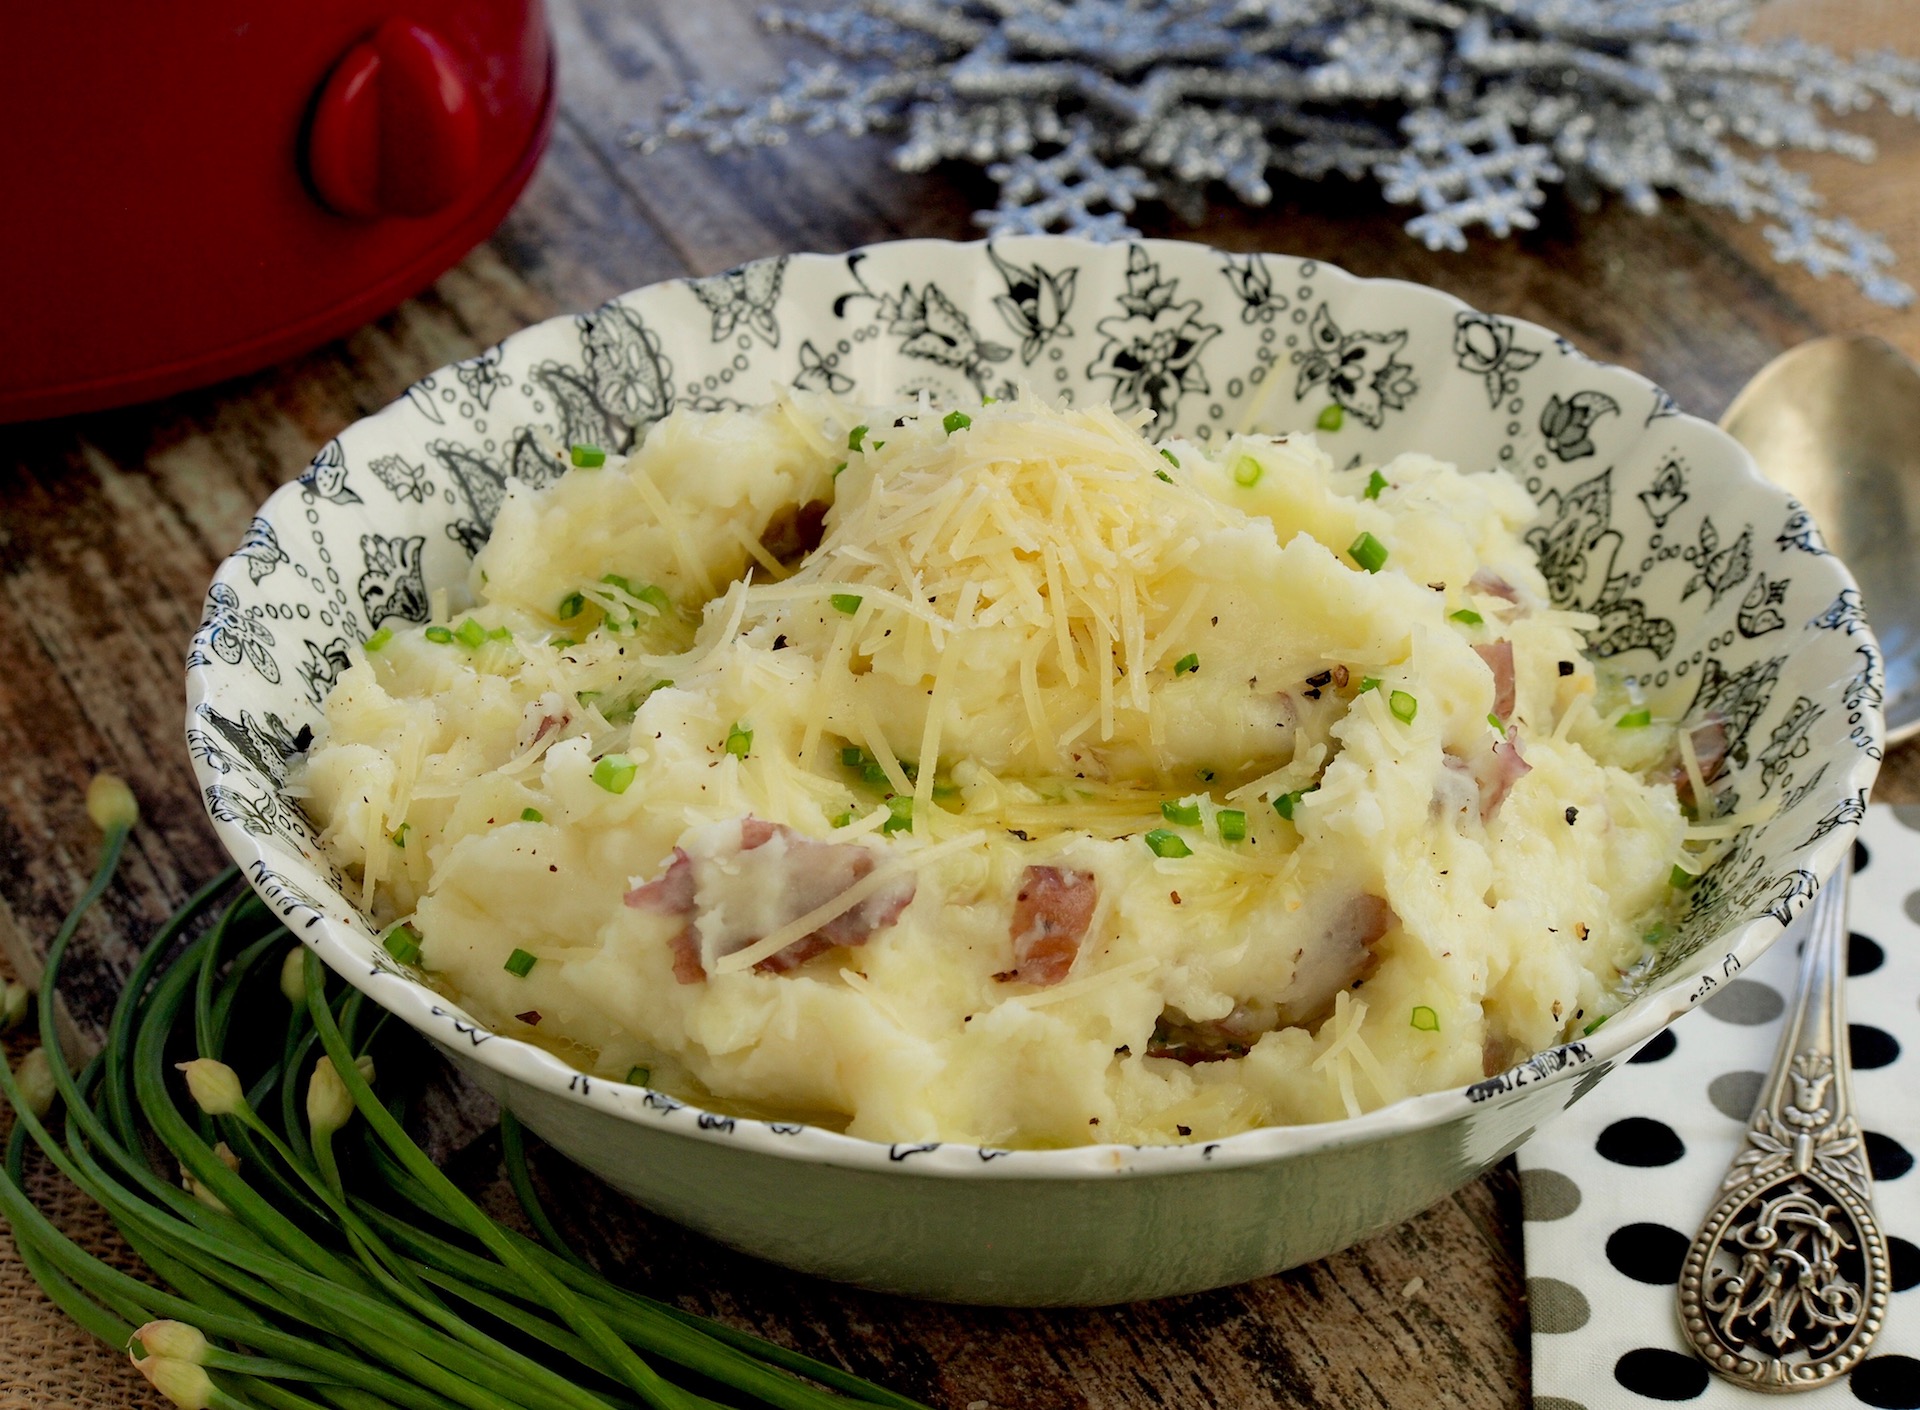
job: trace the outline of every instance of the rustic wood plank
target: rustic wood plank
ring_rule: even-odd
[[[552,146],[531,187],[497,234],[422,295],[345,338],[273,369],[142,407],[0,430],[0,661],[0,936],[42,942],[91,867],[94,838],[80,802],[88,775],[109,766],[131,780],[148,816],[119,886],[87,932],[73,986],[79,1019],[98,1023],[135,940],[223,861],[201,814],[181,740],[181,657],[212,568],[239,538],[254,507],[345,425],[390,401],[417,377],[547,315],[587,307],[627,288],[791,249],[835,250],[907,234],[969,239],[977,176],[893,173],[881,142],[815,138],[735,159],[676,145],[646,156],[622,139],[692,80],[752,88],[808,46],[759,33],[745,4],[660,0],[553,0],[563,94]],[[550,1156],[538,1162],[556,1211],[614,1267],[667,1296],[919,1394],[935,1406],[1152,1407],[1201,1404],[1513,1407],[1526,1401],[1525,1312],[1515,1181],[1506,1166],[1399,1228],[1312,1267],[1222,1292],[1138,1307],[1049,1313],[945,1308],[840,1289],[773,1269],[654,1220]],[[1149,233],[1327,258],[1359,273],[1414,279],[1564,331],[1594,355],[1634,366],[1668,387],[1688,410],[1717,415],[1741,383],[1778,350],[1828,330],[1866,327],[1920,356],[1920,314],[1870,306],[1847,285],[1775,266],[1756,227],[1672,206],[1647,219],[1615,206],[1580,217],[1550,204],[1540,230],[1508,243],[1479,240],[1465,257],[1423,251],[1370,189],[1283,183],[1267,211],[1222,210],[1198,230],[1150,214]],[[1890,234],[1909,280],[1920,280],[1920,126],[1870,117],[1883,158],[1865,169],[1834,157],[1800,161],[1846,214]],[[49,1366],[75,1379],[70,1404],[134,1404],[110,1352],[72,1352],[70,1339],[0,1365],[0,1410],[48,1404]],[[1920,44],[1906,0],[1782,0],[1766,19],[1853,42]],[[451,1153],[484,1121],[485,1105],[443,1083],[430,1127]],[[1893,752],[1878,796],[1920,802],[1920,745]],[[504,1197],[484,1138],[454,1162],[497,1208]],[[18,1288],[17,1265],[0,1242],[0,1316]]]

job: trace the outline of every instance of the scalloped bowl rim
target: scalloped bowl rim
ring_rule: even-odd
[[[1366,1143],[1464,1118],[1478,1105],[1465,1086],[1412,1095],[1344,1120],[1263,1127],[1211,1141],[1168,1145],[1100,1144],[1050,1149],[1003,1149],[952,1141],[886,1143],[843,1134],[818,1126],[709,1112],[692,1102],[595,1076],[582,1092],[581,1072],[547,1049],[495,1032],[459,1051],[445,996],[409,977],[367,969],[366,941],[329,915],[309,919],[300,935],[333,970],[430,1040],[498,1074],[569,1102],[683,1138],[719,1142],[805,1163],[934,1178],[1045,1179],[1158,1176],[1257,1164]],[[1516,1077],[1515,1086],[1562,1082],[1612,1064],[1697,1005],[1705,993],[1691,992],[1702,975],[1733,960],[1742,970],[1785,932],[1785,924],[1761,915],[1706,942],[1658,988],[1641,994],[1591,1034],[1533,1055],[1508,1071],[1524,1073],[1539,1058],[1562,1055],[1548,1072]],[[1454,314],[1483,312],[1447,292],[1409,280],[1360,277],[1322,259],[1317,269],[1334,283],[1377,289]],[[1731,450],[1741,479],[1787,506],[1787,492],[1766,480],[1745,448],[1714,424],[1680,411],[1675,419],[1704,429]],[[1858,822],[1844,822],[1808,848],[1806,867],[1825,883],[1854,843]],[[841,254],[795,253],[790,261],[842,263],[853,255],[918,246],[985,254],[987,241],[915,240],[880,242]],[[221,841],[243,871],[251,861],[271,862],[272,847],[233,823],[213,819]],[[214,691],[213,668],[192,665],[187,672],[187,720]],[[500,346],[536,340],[570,324],[575,315],[565,312],[514,332]],[[1879,767],[1879,759],[1861,750],[1842,782],[1864,795]],[[1593,361],[1595,375],[1659,394],[1656,384],[1631,368]],[[1231,253],[1195,241],[1141,240],[1148,251]],[[257,512],[268,518],[302,492],[298,481],[280,486]],[[340,436],[404,413],[405,396],[342,430]],[[1829,553],[1820,561],[1839,589],[1858,587],[1844,562]],[[1515,328],[1563,345],[1570,341],[1540,324],[1501,314]],[[218,777],[205,761],[194,758],[196,780],[203,789]],[[1885,734],[1878,707],[1867,711],[1875,742]],[[1112,248],[1068,237],[1046,237],[1061,246]],[[216,581],[238,565],[238,553],[222,561]],[[609,300],[627,299],[657,285],[647,285]],[[1292,259],[1279,250],[1258,253]]]

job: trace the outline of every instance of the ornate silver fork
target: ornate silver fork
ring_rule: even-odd
[[[1814,1388],[1846,1375],[1859,1362],[1882,1325],[1891,1291],[1888,1247],[1872,1211],[1870,1170],[1859,1125],[1854,1118],[1844,992],[1847,939],[1845,894],[1851,874],[1850,856],[1816,898],[1800,965],[1799,992],[1739,1152],[1722,1182],[1722,1195],[1692,1241],[1681,1273],[1678,1296],[1683,1335],[1702,1358],[1724,1377],[1760,1391],[1787,1392]]]

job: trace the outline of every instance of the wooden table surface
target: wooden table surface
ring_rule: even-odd
[[[500,232],[420,296],[347,338],[263,373],[153,404],[0,430],[0,935],[29,946],[49,933],[90,867],[94,836],[81,804],[88,776],[109,767],[131,781],[148,819],[87,946],[95,992],[123,968],[128,947],[224,861],[202,814],[182,743],[182,659],[214,565],[237,544],[254,505],[303,468],[318,445],[431,370],[537,320],[637,286],[784,251],[830,251],[901,236],[972,237],[969,209],[985,188],[965,171],[902,177],[886,166],[882,144],[821,138],[735,160],[680,146],[642,157],[619,139],[691,79],[754,88],[795,50],[756,31],[747,0],[550,0],[561,60],[561,106],[549,154]],[[834,1360],[941,1407],[1394,1406],[1511,1407],[1527,1403],[1527,1317],[1516,1182],[1507,1166],[1397,1229],[1319,1264],[1232,1290],[1116,1310],[1027,1312],[956,1309],[867,1295],[783,1273],[649,1218],[547,1158],[545,1178],[617,1266],[656,1293]],[[1147,233],[1328,259],[1356,272],[1429,282],[1486,309],[1537,320],[1667,386],[1685,409],[1713,417],[1773,354],[1823,332],[1868,329],[1920,357],[1920,313],[1879,309],[1846,285],[1775,266],[1757,229],[1678,206],[1646,219],[1614,206],[1580,217],[1553,203],[1539,231],[1509,243],[1479,239],[1464,257],[1423,251],[1368,189],[1281,184],[1268,210],[1223,212],[1194,230],[1149,215]],[[1835,158],[1799,159],[1843,212],[1891,236],[1906,279],[1920,284],[1920,125],[1879,116],[1859,123],[1884,149],[1870,168]],[[66,1328],[0,1362],[0,1403],[102,1405],[161,1403]],[[1775,4],[1765,24],[1920,52],[1920,26],[1898,0]],[[1890,758],[1879,797],[1920,800],[1920,748]],[[491,1179],[491,1148],[481,1141],[464,1158],[477,1184]],[[13,1258],[0,1234],[0,1284]]]

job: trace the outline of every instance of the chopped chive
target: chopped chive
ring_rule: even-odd
[[[1347,553],[1357,564],[1370,573],[1377,573],[1385,564],[1388,558],[1388,550],[1370,531],[1364,531],[1354,540]]]
[[[1178,459],[1172,451],[1165,448],[1161,448],[1158,453],[1176,468],[1180,468],[1180,463]]]
[[[1166,471],[1156,468],[1153,472],[1156,478],[1166,483],[1170,484],[1174,483],[1173,478]]]
[[[636,589],[628,589],[637,600],[655,608],[658,613],[664,615],[672,611],[672,603],[665,591],[656,585],[646,584]]]
[[[1249,455],[1242,455],[1235,461],[1232,472],[1233,480],[1242,487],[1253,487],[1261,480],[1265,469],[1258,460]]]
[[[410,824],[404,822],[390,834],[390,840],[395,846],[403,848],[406,846],[406,837],[410,830]]]
[[[860,765],[862,780],[871,787],[882,788],[889,786],[889,779],[883,767],[875,759],[867,759]]]
[[[1487,721],[1491,728],[1497,733],[1504,735],[1506,731],[1506,727],[1496,714],[1490,712],[1487,717]]]
[[[836,593],[829,596],[830,605],[837,611],[850,616],[858,612],[863,600],[862,596],[848,593]]]
[[[1411,694],[1396,690],[1389,694],[1389,708],[1394,717],[1403,723],[1411,723],[1416,716],[1418,708],[1417,699]]]
[[[603,692],[592,690],[576,691],[576,700],[584,707],[592,707],[602,696]]]
[[[1303,799],[1318,788],[1306,788],[1281,795],[1274,800],[1273,806],[1277,814],[1282,818],[1290,821],[1294,819],[1296,810]]]
[[[537,964],[537,957],[521,948],[515,948],[506,961],[503,967],[505,971],[519,978],[525,978]]]
[[[835,478],[848,467],[849,462],[845,461],[841,461],[836,465],[830,475]]]
[[[1669,883],[1672,888],[1680,890],[1690,889],[1698,880],[1698,876],[1687,871],[1676,863],[1670,872]]]
[[[730,727],[725,743],[725,752],[737,758],[747,758],[753,742],[753,730],[736,723]]]
[[[609,754],[600,759],[595,765],[591,775],[594,783],[610,793],[623,794],[631,784],[637,773],[637,764],[629,756],[622,754]]]
[[[1478,626],[1484,624],[1484,617],[1479,613],[1471,609],[1460,609],[1450,614],[1450,619],[1471,626]]]
[[[971,425],[971,418],[966,413],[956,410],[947,414],[943,419],[942,424],[946,433],[950,435]]]
[[[1367,676],[1362,678],[1361,684],[1357,693],[1362,694],[1379,688],[1382,683],[1380,678]]]
[[[1163,801],[1160,808],[1161,814],[1167,821],[1186,826],[1196,826],[1200,823],[1201,813],[1198,804],[1183,804],[1170,801]]]
[[[998,398],[988,395],[983,395],[981,401],[982,407],[998,403]]]
[[[1174,668],[1174,674],[1176,678],[1189,673],[1195,673],[1199,668],[1199,659],[1196,653],[1189,653],[1176,661]]]
[[[1616,727],[1624,729],[1648,727],[1652,719],[1650,709],[1646,707],[1642,707],[1623,714],[1616,723]]]
[[[422,953],[418,934],[410,925],[403,923],[394,927],[383,940],[383,947],[394,959],[403,964],[412,965],[419,961]]]
[[[850,431],[847,442],[848,448],[853,451],[862,451],[863,443],[869,429],[867,425],[861,424],[856,426]]]
[[[601,448],[586,444],[576,444],[570,447],[570,457],[572,465],[579,468],[597,468],[605,465],[606,453]]]
[[[1158,857],[1165,859],[1187,858],[1192,855],[1190,846],[1178,835],[1166,829],[1155,829],[1145,834],[1144,840],[1149,849]]]
[[[842,764],[851,768],[860,768],[868,761],[865,751],[858,746],[849,745],[842,748],[840,755]]]
[[[1216,815],[1216,823],[1220,839],[1225,842],[1235,842],[1244,840],[1247,835],[1247,816],[1244,811],[1232,809],[1222,809]]]
[[[1388,487],[1388,482],[1382,472],[1376,468],[1371,473],[1364,492],[1364,498],[1371,500],[1377,500],[1384,489]]]
[[[487,629],[480,624],[475,618],[468,617],[454,633],[455,639],[470,649],[476,649],[485,643],[488,637]]]
[[[369,653],[378,651],[390,642],[394,635],[391,629],[383,626],[371,635],[365,643],[364,649]]]
[[[544,822],[544,814],[536,808],[530,806],[525,808],[520,815],[520,820],[527,822]]]
[[[844,828],[852,822],[853,815],[851,810],[844,810],[831,816],[829,820],[831,825],[835,828]]]
[[[1584,1036],[1590,1036],[1606,1023],[1610,1015],[1602,1015],[1585,1026],[1582,1031]]]
[[[910,830],[913,824],[913,798],[909,795],[894,794],[885,799],[889,815],[882,825],[882,832],[889,834],[897,831]]]
[[[1410,1023],[1414,1029],[1426,1032],[1438,1032],[1440,1026],[1436,1011],[1429,1006],[1422,1005],[1412,1008]]]
[[[1341,429],[1344,423],[1344,409],[1336,403],[1328,406],[1321,411],[1316,419],[1316,425],[1318,429],[1330,432],[1335,432]]]
[[[439,644],[451,644],[455,638],[453,633],[448,627],[436,625],[426,628],[424,635],[427,640]]]
[[[568,620],[578,616],[585,608],[585,598],[580,592],[569,593],[558,605],[556,616],[562,620]]]
[[[490,641],[498,640],[509,641],[514,640],[511,630],[503,625],[489,630],[486,634],[486,639]]]
[[[572,638],[564,636],[557,636],[548,639],[546,645],[555,650],[563,650],[577,645],[576,641]]]
[[[872,442],[872,450],[877,451],[883,448],[886,442],[877,439]]]
[[[645,1087],[651,1080],[651,1073],[648,1067],[640,1065],[633,1065],[629,1070],[624,1080],[628,1085]]]

